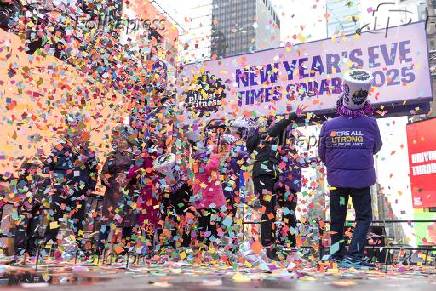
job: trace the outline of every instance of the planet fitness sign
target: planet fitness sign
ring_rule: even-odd
[[[335,106],[336,101],[342,92],[342,84],[341,73],[351,68],[362,68],[372,72],[374,89],[370,96],[370,100],[373,104],[398,103],[420,99],[425,100],[431,98],[431,81],[428,64],[427,44],[425,26],[424,22],[420,22],[390,29],[387,39],[382,32],[368,32],[343,38],[331,39],[274,49],[213,61],[208,61],[202,64],[193,64],[185,66],[180,76],[181,83],[179,85],[180,100],[188,112],[199,113],[195,116],[212,116],[216,118],[242,116],[258,116],[273,113],[277,114],[295,110],[300,104],[306,107],[305,111],[331,111]],[[217,89],[211,92],[211,88]]]

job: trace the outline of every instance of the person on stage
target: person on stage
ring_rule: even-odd
[[[51,212],[49,219],[49,224],[45,234],[45,244],[50,242],[57,243],[61,242],[58,236],[60,227],[63,222],[67,222],[73,231],[79,249],[82,249],[83,230],[85,226],[86,208],[86,201],[88,196],[95,190],[97,182],[97,170],[98,160],[94,151],[89,148],[90,140],[90,134],[84,128],[84,116],[79,113],[74,113],[67,116],[67,128],[66,133],[61,139],[53,148],[51,153],[44,163],[45,170],[51,174],[53,192],[49,197]]]
[[[206,141],[197,142],[194,148],[192,171],[194,175],[192,187],[193,195],[193,204],[197,211],[198,215],[198,225],[197,240],[208,247],[211,245],[216,245],[217,240],[221,239],[222,235],[219,234],[219,230],[223,217],[226,213],[221,212],[226,205],[226,200],[222,188],[219,171],[222,160],[226,153],[224,152],[218,153],[218,143],[215,136]]]
[[[373,109],[367,100],[371,85],[372,78],[370,73],[360,69],[346,72],[343,77],[344,83],[343,87],[344,91],[337,103],[337,112],[339,116],[329,120],[323,124],[320,134],[319,143],[319,156],[327,168],[327,180],[331,187],[330,196],[330,216],[331,224],[330,229],[333,233],[331,239],[331,246],[332,260],[339,260],[341,266],[358,268],[374,266],[364,259],[364,250],[367,235],[372,218],[370,188],[376,181],[373,155],[381,149],[382,144],[380,132],[375,118],[371,117]],[[357,223],[353,233],[353,237],[345,258],[344,240],[343,236],[347,210],[347,202],[350,195],[353,200],[353,206],[355,210]]]
[[[120,211],[120,206],[124,203],[123,192],[127,189],[128,181],[127,177],[130,168],[134,165],[134,157],[132,153],[128,139],[128,134],[127,129],[120,126],[112,130],[112,143],[113,151],[109,154],[101,172],[101,180],[106,189],[103,201],[102,213],[98,246],[98,251],[102,253],[110,233],[112,224],[119,225],[119,219],[123,218],[125,213]]]
[[[14,194],[14,199],[18,199],[17,208],[18,217],[15,223],[14,243],[15,255],[19,256],[25,253],[31,256],[35,255],[37,251],[37,243],[40,233],[41,216],[39,215],[49,190],[50,184],[50,178],[43,175],[39,159],[34,159],[36,160],[27,161],[21,165],[19,175],[17,179],[12,179],[9,183]]]
[[[266,125],[261,125],[258,131],[253,132],[248,136],[246,144],[248,152],[252,155],[254,162],[252,173],[252,177],[254,184],[256,195],[259,199],[262,207],[261,224],[261,244],[266,250],[268,259],[278,260],[275,244],[275,229],[277,198],[277,194],[274,190],[274,186],[278,180],[278,166],[280,159],[279,150],[279,136],[295,119],[295,115],[293,114],[286,117],[280,121],[272,125],[272,119],[270,118]]]
[[[153,165],[154,169],[159,176],[158,183],[159,189],[160,219],[163,223],[163,227],[171,230],[168,233],[171,237],[162,237],[166,244],[174,248],[185,247],[189,247],[191,240],[189,225],[187,221],[187,212],[192,213],[190,200],[192,195],[192,191],[188,181],[185,167],[181,161],[177,161],[176,154],[170,152],[163,154],[156,159]]]
[[[227,145],[229,154],[226,159],[226,163],[223,167],[222,171],[225,178],[224,180],[223,187],[224,194],[227,200],[227,208],[228,212],[232,217],[234,219],[236,215],[238,206],[246,194],[246,188],[245,173],[249,163],[247,161],[249,157],[245,143],[246,136],[249,126],[248,121],[243,119],[236,119],[236,120],[229,122],[228,129],[229,133],[224,134],[222,138],[223,143]]]
[[[304,158],[299,155],[295,147],[295,143],[294,130],[288,130],[285,131],[286,139],[279,151],[280,157],[278,181],[275,185],[275,190],[278,196],[277,200],[278,205],[283,209],[282,222],[279,226],[277,242],[280,245],[285,248],[296,248],[296,243],[295,234],[297,227],[297,221],[295,213],[298,199],[297,195],[301,190],[301,168],[306,167]]]

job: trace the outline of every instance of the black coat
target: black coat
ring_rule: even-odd
[[[95,156],[95,153],[86,147],[74,146],[68,142],[66,143],[60,144],[55,147],[46,161],[45,164],[52,173],[54,180],[54,188],[59,190],[66,186],[70,189],[68,193],[62,193],[66,196],[77,196],[86,195],[86,191],[94,191],[97,183],[97,167],[98,161]]]
[[[284,119],[276,123],[267,130],[267,133],[262,134],[257,132],[252,134],[248,137],[246,142],[247,148],[250,153],[256,153],[255,160],[253,167],[252,177],[254,178],[263,175],[269,175],[276,179],[278,174],[277,167],[280,160],[280,155],[278,149],[280,135],[293,121],[296,117],[292,116],[287,119]]]
[[[116,209],[119,207],[122,202],[123,196],[123,191],[128,185],[121,185],[117,179],[120,175],[124,175],[127,177],[130,168],[134,163],[129,153],[125,152],[115,151],[108,157],[104,165],[102,170],[101,175],[109,175],[109,178],[107,179],[106,190],[103,201],[103,217],[107,219],[113,219],[114,214]]]

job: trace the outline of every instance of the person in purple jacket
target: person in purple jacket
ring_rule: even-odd
[[[376,120],[372,116],[372,108],[367,99],[371,84],[372,78],[370,73],[363,70],[352,70],[345,73],[343,77],[344,83],[343,87],[344,91],[337,103],[337,112],[339,116],[329,120],[323,124],[320,134],[319,145],[319,156],[327,168],[327,180],[331,187],[330,196],[330,215],[332,236],[331,237],[331,248],[332,260],[340,261],[340,266],[359,268],[373,266],[364,259],[363,252],[367,235],[372,218],[370,188],[376,181],[373,155],[381,149],[382,143],[379,129]],[[356,225],[351,243],[348,249],[348,253],[344,258],[344,227],[347,211],[347,201],[351,195],[356,216]]]

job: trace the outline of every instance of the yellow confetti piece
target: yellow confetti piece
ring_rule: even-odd
[[[46,272],[42,274],[42,277],[44,281],[48,282],[50,278],[49,274],[50,273]]]
[[[315,281],[317,280],[313,277],[309,276],[304,276],[306,277],[303,277],[299,280],[304,281]]]
[[[49,227],[50,229],[54,229],[59,228],[59,226],[58,221],[52,221],[54,222],[50,222]]]
[[[232,278],[233,281],[240,283],[246,282],[250,282],[252,280],[249,277],[244,275],[240,273],[236,273]]]

